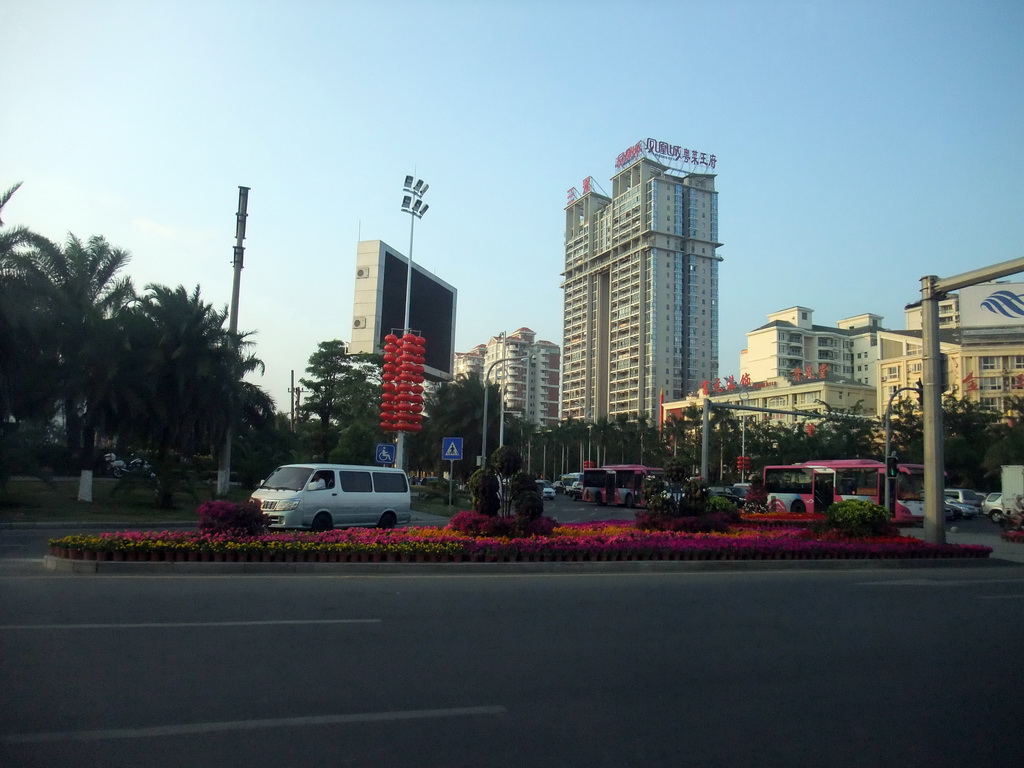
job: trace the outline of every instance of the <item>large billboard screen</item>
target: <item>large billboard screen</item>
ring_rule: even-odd
[[[986,283],[962,288],[959,292],[959,307],[961,327],[970,328],[1001,326],[1024,326],[1024,283]]]
[[[426,374],[443,374],[445,378],[450,378],[452,373],[456,295],[453,289],[423,270],[414,262],[413,267],[409,325],[412,330],[426,339],[425,352]],[[378,343],[383,345],[385,336],[393,332],[400,335],[405,323],[405,302],[407,278],[407,261],[386,250],[384,261],[384,273],[380,310],[381,314]]]

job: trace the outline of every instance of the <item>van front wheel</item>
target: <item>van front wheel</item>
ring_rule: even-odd
[[[311,529],[314,532],[323,532],[331,530],[333,527],[331,516],[326,512],[322,512],[317,514],[312,522]]]
[[[383,514],[378,522],[377,527],[383,529],[391,529],[395,527],[397,522],[397,518],[395,514],[389,511]]]

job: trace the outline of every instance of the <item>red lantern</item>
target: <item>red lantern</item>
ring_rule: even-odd
[[[399,341],[399,337],[394,334],[389,334],[385,336],[385,343],[395,344]]]

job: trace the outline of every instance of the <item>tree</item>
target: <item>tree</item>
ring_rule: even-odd
[[[243,380],[246,374],[262,371],[263,363],[248,352],[249,334],[232,334],[225,327],[227,308],[219,311],[201,300],[199,285],[189,294],[182,285],[174,289],[151,284],[126,321],[127,337],[124,354],[136,363],[131,379],[118,389],[115,419],[123,436],[143,442],[154,451],[158,477],[158,504],[170,505],[174,473],[199,452],[217,454],[230,427],[266,424],[274,419],[274,402],[261,388]]]
[[[443,437],[463,436],[463,461],[455,464],[454,471],[464,479],[471,475],[476,468],[475,458],[481,454],[483,417],[484,386],[479,376],[474,375],[441,383],[425,396],[425,409],[428,415],[424,422],[424,429],[417,437],[417,441],[428,449],[431,445],[436,447],[430,455],[434,457],[429,465],[436,467],[440,459],[440,447]],[[488,427],[488,443],[492,450],[497,445],[498,407],[498,388],[496,384],[489,384],[488,403],[489,418]]]
[[[136,295],[130,279],[117,277],[131,258],[126,250],[111,247],[101,236],[95,236],[84,242],[70,234],[64,247],[42,240],[36,241],[33,253],[23,263],[24,274],[30,290],[42,298],[45,307],[44,320],[55,351],[55,363],[52,374],[61,398],[67,447],[78,453],[78,464],[82,473],[79,494],[80,500],[91,500],[91,473],[95,463],[95,441],[97,432],[103,429],[102,417],[106,400],[112,392],[117,371],[111,364],[112,346],[116,341],[120,317]]]
[[[986,450],[982,464],[985,471],[985,476],[990,482],[987,487],[997,487],[1003,465],[1024,463],[1024,411],[1024,397],[1007,397],[1004,402],[1004,409],[1009,417],[1006,422],[995,424],[991,427],[991,443]]]
[[[47,332],[45,317],[47,302],[38,284],[30,279],[36,249],[48,241],[24,227],[5,228],[0,218],[0,430],[7,430],[12,423],[32,418],[43,421],[51,418],[58,398],[51,374],[55,364],[55,354],[52,334]],[[0,195],[0,215],[22,184],[18,183]]]
[[[307,396],[301,407],[302,413],[317,418],[316,422],[309,430],[310,449],[313,455],[326,458],[332,449],[339,448],[350,456],[353,452],[338,444],[343,430],[356,424],[361,424],[364,428],[348,435],[364,435],[368,429],[380,434],[377,427],[381,389],[381,366],[384,362],[380,356],[367,354],[349,354],[345,342],[339,340],[321,341],[316,351],[310,357],[306,371],[308,376],[299,380]],[[363,456],[363,462],[372,454],[372,446]]]

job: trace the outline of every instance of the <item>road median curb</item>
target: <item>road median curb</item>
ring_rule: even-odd
[[[346,576],[355,575],[493,575],[668,573],[687,572],[806,571],[934,568],[1022,566],[1021,563],[990,558],[894,559],[881,560],[859,559],[767,561],[763,560],[627,561],[609,561],[503,562],[423,563],[195,562],[179,561],[141,562],[73,560],[46,554],[42,562],[46,570],[65,573],[127,575],[290,575]]]

